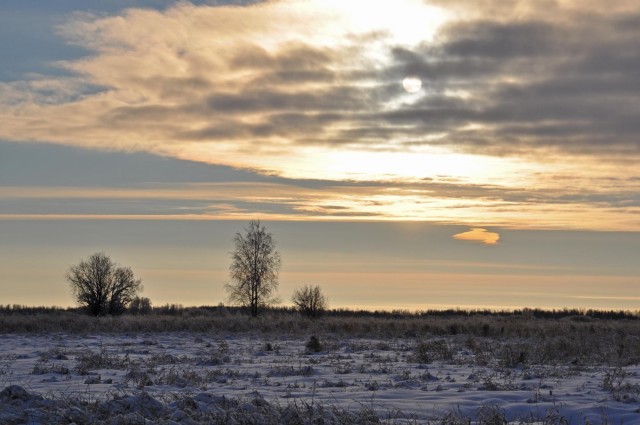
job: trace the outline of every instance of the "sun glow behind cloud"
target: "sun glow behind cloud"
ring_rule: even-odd
[[[346,28],[355,35],[382,32],[390,37],[393,44],[413,45],[432,40],[438,28],[449,19],[449,13],[444,9],[432,6],[420,0],[379,1],[359,0],[346,1],[337,0],[324,0],[319,2],[315,2],[313,7],[323,11],[333,10],[339,16],[337,32],[343,33]]]
[[[325,158],[319,161],[316,168],[322,177],[335,176],[345,179],[363,180],[396,179],[413,181],[429,178],[444,177],[472,181],[479,184],[494,182],[499,179],[505,179],[517,169],[516,165],[498,158],[478,155],[461,154],[440,149],[430,149],[430,151],[414,152],[367,152],[346,150],[337,152],[329,152]]]
[[[96,51],[97,55],[59,65],[78,73],[78,78],[64,87],[44,79],[31,82],[32,88],[20,96],[24,88],[16,85],[2,85],[10,105],[0,105],[0,119],[4,125],[0,137],[16,140],[41,140],[103,149],[144,150],[180,158],[256,169],[288,176],[307,177],[317,174],[317,167],[333,149],[321,146],[326,142],[300,143],[300,134],[288,134],[287,129],[266,131],[273,112],[302,113],[300,119],[311,120],[325,112],[324,107],[314,112],[316,95],[327,99],[343,93],[347,102],[358,101],[361,107],[368,108],[375,90],[386,83],[376,72],[389,64],[389,46],[412,45],[430,40],[446,19],[446,12],[417,0],[372,3],[358,0],[348,2],[283,0],[268,2],[245,7],[209,7],[180,3],[164,11],[129,9],[122,16],[101,18],[80,14],[58,30],[71,42]],[[49,102],[52,90],[62,99],[84,85],[103,86],[103,91],[79,96],[73,101]],[[322,139],[343,138],[338,133],[350,130],[350,125],[327,123],[323,125]],[[380,140],[359,151],[383,147],[387,140]],[[312,145],[314,164],[305,158],[307,145]],[[39,91],[47,92],[48,101],[36,98]],[[285,78],[273,84],[277,91],[271,91],[271,78]],[[228,122],[221,115],[231,115],[234,120]],[[237,155],[250,150],[256,155]],[[336,108],[353,107],[337,103]],[[241,129],[234,135],[231,126]],[[264,68],[274,73],[264,76]],[[207,109],[220,112],[212,116]],[[280,96],[271,100],[264,95]],[[299,163],[310,163],[302,169]]]

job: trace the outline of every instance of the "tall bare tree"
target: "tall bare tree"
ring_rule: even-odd
[[[70,283],[73,294],[77,302],[88,309],[90,314],[97,316],[108,314],[119,314],[124,312],[131,301],[142,289],[142,281],[135,278],[131,268],[118,266],[105,253],[95,253],[86,260],[82,260],[79,264],[71,266],[66,275],[66,279]]]
[[[257,318],[260,308],[279,302],[276,296],[278,285],[278,274],[281,264],[280,254],[276,249],[276,244],[273,237],[259,221],[251,221],[243,234],[237,232],[234,238],[235,247],[232,253],[232,262],[230,266],[230,275],[232,282],[225,286],[231,302],[237,303],[249,308],[252,316]]]
[[[328,299],[322,292],[320,286],[305,285],[305,286],[296,289],[293,294],[291,299],[301,312],[309,317],[314,318],[323,312],[328,307]]]

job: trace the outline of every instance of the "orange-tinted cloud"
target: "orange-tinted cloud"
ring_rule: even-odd
[[[482,228],[473,228],[466,232],[460,233],[452,236],[455,239],[466,241],[479,242],[483,244],[490,245],[494,245],[498,243],[500,236],[498,233],[492,232]]]

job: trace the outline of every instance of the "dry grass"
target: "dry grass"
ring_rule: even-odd
[[[32,314],[19,314],[0,311],[0,332],[7,334],[18,333],[66,333],[70,334],[191,332],[223,335],[243,333],[305,337],[316,335],[322,339],[326,336],[339,339],[347,337],[388,339],[397,338],[415,339],[416,345],[415,357],[426,361],[435,359],[450,360],[457,349],[461,347],[474,352],[477,363],[499,361],[499,366],[512,367],[517,364],[553,364],[557,363],[579,365],[600,364],[615,367],[638,364],[640,360],[640,319],[596,319],[585,316],[571,316],[560,318],[537,318],[531,315],[394,315],[381,316],[367,315],[330,315],[314,320],[306,319],[291,311],[270,311],[254,319],[238,311],[223,309],[178,309],[149,315],[127,315],[115,317],[91,317],[76,311],[54,310],[36,312]]]
[[[241,312],[222,310],[179,310],[145,316],[135,315],[94,318],[72,311],[40,311],[30,314],[0,313],[0,329],[5,333],[59,333],[96,334],[145,333],[143,345],[157,344],[154,332],[195,332],[194,338],[203,344],[205,337],[216,342],[206,346],[211,349],[191,359],[180,359],[167,353],[143,359],[131,359],[128,355],[101,347],[97,349],[80,348],[76,351],[46,350],[32,373],[87,374],[92,370],[105,368],[126,370],[126,378],[136,389],[135,395],[91,402],[76,399],[44,400],[35,395],[8,392],[0,402],[0,423],[38,422],[33,412],[51,419],[53,423],[173,423],[177,422],[206,423],[333,423],[356,424],[383,423],[478,424],[505,424],[505,412],[497,406],[485,405],[470,415],[455,410],[425,423],[397,411],[382,412],[365,405],[347,410],[338,407],[299,400],[279,404],[259,398],[251,399],[224,398],[207,395],[166,394],[166,399],[152,399],[146,392],[151,385],[203,388],[211,382],[225,382],[236,378],[234,370],[223,366],[230,364],[229,347],[222,336],[233,334],[263,335],[268,338],[290,335],[308,343],[307,350],[314,352],[320,350],[328,353],[334,373],[341,376],[357,371],[358,365],[345,362],[335,351],[336,341],[358,338],[363,340],[350,342],[352,351],[368,351],[373,348],[384,351],[367,358],[366,373],[406,375],[406,381],[429,382],[432,376],[426,372],[422,376],[395,367],[397,352],[417,363],[445,362],[449,364],[488,366],[486,374],[478,374],[475,388],[487,391],[514,390],[514,371],[541,380],[589,369],[588,365],[605,366],[608,371],[603,378],[602,388],[612,394],[614,400],[626,402],[640,398],[640,388],[630,380],[625,366],[640,363],[640,321],[631,318],[617,319],[598,319],[582,316],[571,316],[560,318],[541,318],[530,315],[449,315],[398,315],[394,316],[352,315],[329,315],[317,320],[305,319],[289,311],[272,311],[254,320]],[[264,372],[261,378],[309,376],[319,369],[312,355],[306,363],[276,364]],[[568,421],[554,409],[521,419],[520,423],[564,424]],[[50,361],[72,356],[76,365],[65,370]],[[278,345],[260,337],[257,350],[279,351]],[[334,382],[325,380],[320,386],[341,387],[346,385],[341,379]],[[35,404],[34,408],[24,413],[22,397]],[[367,384],[371,391],[378,391],[378,381],[372,380]],[[201,366],[220,365],[225,367],[203,371]],[[16,422],[1,422],[8,417],[14,418]]]
[[[335,406],[298,400],[282,404],[267,401],[259,396],[243,399],[214,396],[204,393],[196,395],[168,395],[163,399],[157,399],[145,392],[127,396],[118,396],[102,401],[87,401],[71,398],[45,398],[29,392],[18,386],[9,386],[0,391],[0,413],[5,424],[41,423],[52,424],[82,423],[105,424],[173,424],[177,423],[204,424],[289,424],[294,425],[328,424],[363,425],[384,423],[389,424],[464,425],[507,425],[504,410],[497,406],[483,405],[471,416],[463,414],[458,408],[439,417],[427,420],[418,420],[400,411],[377,412],[372,406],[362,405],[355,409],[345,409]],[[521,425],[530,424],[560,425],[570,423],[555,408],[539,415],[522,418],[516,423]],[[30,409],[24,409],[24,405],[29,405]]]

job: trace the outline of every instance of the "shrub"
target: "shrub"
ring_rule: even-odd
[[[490,406],[484,405],[477,411],[476,418],[478,425],[505,425],[508,423],[505,417],[505,412],[497,406]]]
[[[321,314],[328,307],[328,301],[326,297],[322,292],[320,287],[317,285],[315,286],[307,285],[295,290],[291,299],[294,304],[298,307],[299,311],[309,317],[314,318]]]
[[[445,340],[433,340],[431,341],[422,341],[417,344],[414,350],[414,360],[419,363],[430,363],[436,360],[453,360],[453,349]]]
[[[307,352],[312,353],[316,353],[322,351],[322,345],[320,341],[317,337],[312,335],[309,339],[305,346],[307,350]]]

